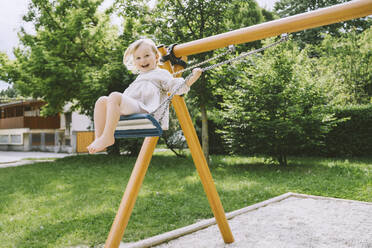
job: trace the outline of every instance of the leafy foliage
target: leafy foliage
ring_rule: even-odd
[[[20,35],[22,46],[15,50],[16,61],[12,66],[13,73],[9,74],[8,81],[14,82],[15,86],[25,96],[31,96],[35,98],[41,98],[48,103],[43,110],[43,114],[47,115],[59,112],[67,102],[73,102],[75,107],[91,115],[95,101],[99,96],[107,94],[112,91],[122,91],[132,78],[122,65],[121,60],[123,48],[118,39],[118,30],[110,24],[109,15],[105,13],[100,13],[96,10],[102,2],[95,0],[73,1],[61,0],[57,1],[45,0],[34,0],[30,2],[28,14],[24,17],[25,21],[34,23],[36,35],[27,34],[23,29]]]
[[[367,17],[292,34],[293,39],[299,41],[298,46],[294,43],[281,46],[259,57],[246,59],[241,64],[224,66],[206,73],[193,88],[187,101],[196,117],[196,128],[204,139],[207,133],[214,146],[210,149],[216,153],[227,152],[254,154],[258,153],[269,154],[285,164],[286,155],[308,151],[319,151],[319,147],[324,147],[324,136],[330,128],[331,119],[324,106],[347,106],[351,104],[365,104],[371,102],[372,93],[371,64],[372,39],[371,18]],[[13,84],[14,90],[0,93],[10,95],[17,93],[48,101],[42,112],[46,115],[58,113],[67,102],[72,102],[75,108],[91,116],[96,99],[113,91],[123,91],[135,78],[121,63],[123,51],[133,41],[144,36],[152,38],[159,44],[183,43],[248,26],[275,18],[274,14],[259,8],[255,1],[209,1],[187,0],[158,1],[156,7],[151,10],[145,1],[116,0],[113,5],[104,12],[97,11],[103,0],[32,0],[24,20],[33,23],[36,31],[35,35],[20,31],[21,46],[15,49],[16,60],[9,60],[5,53],[0,53],[0,79]],[[346,0],[299,1],[295,0],[280,0],[275,8],[280,17],[284,17],[340,3]],[[139,141],[126,140],[121,146],[134,155],[139,149]],[[114,12],[122,18],[122,32],[110,22],[110,16]],[[191,57],[191,61],[202,61],[222,51],[212,51]],[[261,46],[261,41],[237,46],[237,53]],[[334,130],[350,122],[341,123],[344,118],[339,117]],[[357,127],[357,118],[355,117],[348,128]],[[227,139],[228,148],[222,146],[222,137]],[[171,123],[171,132],[176,132],[176,123]],[[312,43],[312,47],[306,47],[304,43]],[[214,130],[222,130],[219,134]]]
[[[370,134],[372,131],[372,104],[365,105],[352,105],[341,107],[335,107],[333,110],[337,119],[340,120],[344,119],[346,121],[339,121],[335,127],[334,126],[326,137],[326,142],[327,148],[324,153],[329,156],[337,156],[341,157],[352,156],[369,156],[372,152],[372,138]]]
[[[185,1],[174,0],[170,1],[159,1],[154,11],[157,18],[155,25],[158,26],[156,33],[159,42],[164,44],[183,43],[215,35],[242,27],[248,26],[262,22],[264,19],[262,12],[255,1],[251,0],[247,1],[211,1],[191,0]],[[217,102],[213,97],[214,88],[211,84],[210,77],[213,72],[204,72],[196,84],[193,85],[193,89],[189,94],[195,107],[199,109],[202,122],[201,133],[203,149],[205,155],[208,161],[209,148],[208,125],[208,113]],[[192,56],[189,60],[192,64],[194,59],[199,62],[208,59],[214,55],[216,51],[211,51]],[[251,47],[253,44],[247,44],[240,47]],[[257,41],[254,45],[260,44]]]
[[[211,1],[207,2],[198,0],[186,1],[174,1],[159,1],[156,11],[158,11],[160,20],[159,21],[160,29],[163,31],[157,35],[159,41],[166,44],[179,43],[183,43],[215,35],[232,30],[248,26],[262,22],[264,18],[261,11],[256,2],[252,0],[246,1]],[[199,105],[206,104],[215,104],[212,95],[213,88],[209,82],[209,76],[210,72],[206,72],[202,76],[198,83],[193,86],[192,97],[198,101]],[[193,59],[200,62],[214,55],[213,51],[193,56]],[[252,47],[249,43],[247,46]]]
[[[348,32],[355,29],[357,32],[361,32],[369,28],[372,22],[372,18],[368,17],[363,18],[359,18],[351,20],[345,22],[341,22],[316,28],[304,30],[293,34],[293,39],[300,41],[302,47],[305,44],[318,44],[322,41],[324,32],[332,36],[337,37],[341,36],[343,33]],[[309,0],[305,1],[299,0],[281,0],[275,3],[274,9],[281,18],[303,13],[347,2],[351,0]]]
[[[329,129],[331,116],[324,111],[322,106],[326,104],[326,99],[315,83],[311,81],[311,77],[306,69],[308,65],[308,58],[306,50],[301,52],[296,44],[291,41],[266,51],[262,57],[255,59],[254,65],[245,68],[237,64],[237,69],[242,71],[239,78],[236,78],[236,84],[228,86],[223,93],[223,106],[226,111],[223,115],[226,124],[223,130],[225,139],[232,152],[240,154],[265,154],[276,158],[280,164],[286,164],[287,155],[300,151],[307,146],[314,145],[319,146],[323,145],[323,136]]]
[[[331,104],[336,105],[363,104],[369,103],[372,96],[372,29],[370,28],[359,34],[355,32],[350,32],[339,38],[326,35],[323,41],[320,45],[311,47],[319,56],[312,59],[314,65],[313,70],[313,77],[328,95],[328,100]]]
[[[18,96],[19,96],[19,94],[17,90],[11,87],[7,87],[9,88],[0,91],[0,97],[15,98]]]

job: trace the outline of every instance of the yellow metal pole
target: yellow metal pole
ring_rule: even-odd
[[[113,223],[109,234],[105,244],[105,248],[115,248],[119,247],[122,238],[127,225],[135,203],[141,186],[153,153],[155,149],[159,137],[146,137],[144,141],[127,186],[121,202],[117,213]]]
[[[228,32],[205,38],[177,45],[174,48],[174,54],[178,57],[191,55],[221,48],[234,44],[239,44],[249,42],[279,35],[285,33],[289,33],[331,24],[361,17],[367,16],[372,14],[372,0],[357,0],[320,9],[268,22]]]
[[[202,183],[204,189],[206,193],[208,200],[224,241],[226,243],[231,243],[235,241],[230,228],[221,202],[206,160],[198,139],[197,135],[190,116],[186,105],[183,98],[179,96],[173,96],[172,103],[175,110],[181,126],[189,147],[195,165]],[[164,63],[163,68],[173,72],[173,70],[169,62]],[[164,46],[158,49],[163,56],[166,52]],[[175,66],[175,72],[182,68]]]

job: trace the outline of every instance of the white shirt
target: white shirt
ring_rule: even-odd
[[[176,94],[181,95],[187,93],[190,89],[190,87],[183,83],[186,81],[182,78],[174,78],[167,70],[156,68],[156,69],[146,72],[139,74],[139,75],[134,82],[130,84],[128,88],[122,94],[132,98],[138,101],[140,107],[144,112],[150,113],[157,109],[162,102],[168,97],[167,92],[173,93],[180,84],[184,84],[184,87],[181,87]],[[164,104],[161,108],[154,113],[154,117],[159,121],[164,112],[164,116],[160,124],[163,130],[167,130],[169,126],[169,104]]]

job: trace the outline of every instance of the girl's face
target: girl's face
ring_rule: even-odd
[[[133,54],[134,64],[139,71],[142,72],[146,72],[155,69],[157,65],[158,55],[154,53],[153,49],[152,48],[149,44],[143,43],[136,49],[136,50]]]

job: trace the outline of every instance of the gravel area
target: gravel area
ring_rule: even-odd
[[[337,248],[372,248],[372,203],[321,197],[295,197],[291,196],[283,200],[270,203],[267,205],[236,216],[228,221],[236,242],[226,245],[223,241],[217,225],[212,225],[206,228],[153,247],[162,248],[243,248],[247,247],[254,248],[311,248]],[[119,247],[128,247],[124,244]]]

